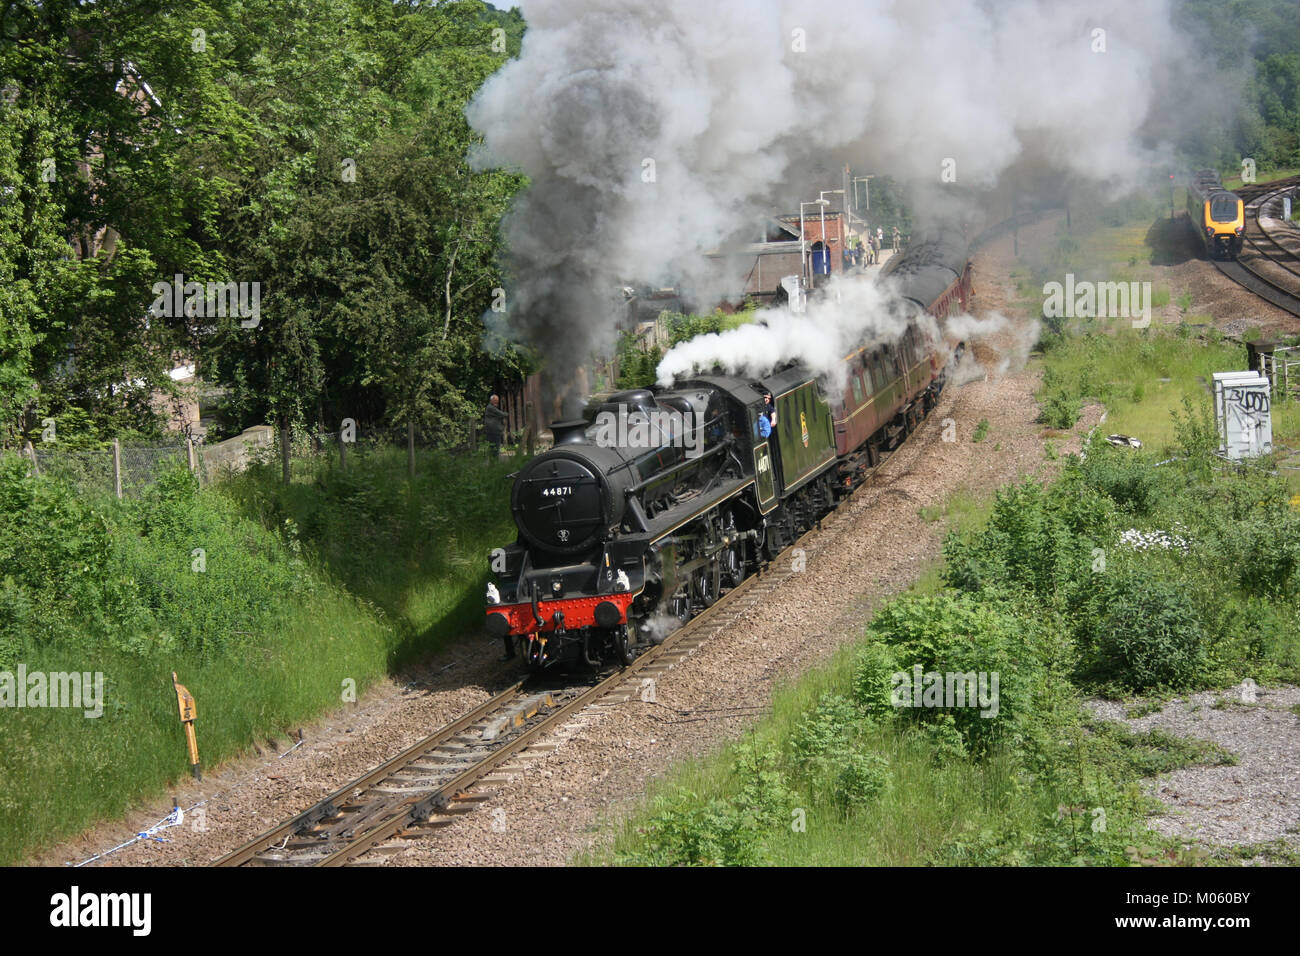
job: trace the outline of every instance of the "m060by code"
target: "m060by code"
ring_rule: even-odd
[[[1196,903],[1222,904],[1229,903],[1245,904],[1251,894],[1247,892],[1220,892],[1216,893],[1196,893]]]

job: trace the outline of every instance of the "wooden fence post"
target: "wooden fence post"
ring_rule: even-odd
[[[39,467],[35,450],[32,442],[28,440],[25,446],[25,450],[31,462],[32,471],[33,477],[39,477]]]
[[[415,476],[415,425],[413,419],[408,419],[408,478],[413,480]]]
[[[347,465],[347,445],[348,443],[343,440],[343,433],[340,429],[339,436],[340,462],[340,471],[346,471]]]
[[[534,409],[532,401],[525,403],[525,420],[526,442],[526,450],[528,457],[532,457],[534,453]]]
[[[198,473],[198,465],[195,447],[192,439],[187,439],[186,445],[187,455],[187,463],[190,471],[197,476]]]
[[[115,438],[112,444],[113,472],[114,492],[116,497],[120,500],[123,496],[121,474],[121,450],[120,441]]]
[[[287,424],[282,424],[280,428],[281,459],[282,465],[282,483],[287,486],[291,481],[291,468],[290,461],[291,439],[291,431]]]

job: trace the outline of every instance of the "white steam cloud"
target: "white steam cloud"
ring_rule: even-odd
[[[910,301],[899,296],[892,280],[873,281],[859,276],[833,277],[821,295],[809,300],[806,313],[793,312],[788,305],[760,310],[750,323],[723,332],[700,335],[674,346],[662,359],[656,370],[659,384],[669,386],[682,379],[716,369],[736,377],[762,379],[778,367],[794,361],[819,378],[829,391],[841,391],[847,384],[848,365],[842,359],[857,347],[896,342],[910,324],[916,324],[923,335],[936,345],[945,362],[959,342],[968,347],[963,363],[950,371],[949,384],[959,385],[988,374],[996,378],[1024,366],[1041,330],[1039,321],[1015,322],[998,312],[979,318],[964,313],[945,317],[940,324]],[[986,362],[978,361],[971,346],[983,345]]]
[[[467,114],[485,142],[475,162],[521,169],[532,180],[508,218],[508,316],[499,332],[541,347],[559,376],[592,353],[612,351],[623,283],[678,284],[705,309],[728,290],[702,254],[749,234],[763,215],[792,212],[822,189],[840,188],[842,164],[898,177],[927,190],[916,197],[926,209],[950,204],[953,190],[991,187],[1013,166],[1039,165],[1103,184],[1134,180],[1143,155],[1136,145],[1160,78],[1181,54],[1166,0],[885,0],[551,0],[521,3],[528,23],[521,55],[486,82]]]
[[[821,295],[809,300],[807,311],[799,314],[784,306],[760,310],[751,323],[718,333],[704,334],[674,346],[656,367],[659,384],[666,385],[695,373],[718,368],[730,375],[761,379],[778,367],[794,360],[820,378],[827,387],[838,392],[846,383],[847,367],[842,358],[861,345],[896,341],[913,321],[921,325],[924,332],[937,341],[940,333],[932,317],[922,312],[915,304],[896,295],[889,281],[874,282],[864,278],[834,276]]]

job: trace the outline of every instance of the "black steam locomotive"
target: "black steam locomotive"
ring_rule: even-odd
[[[555,446],[527,463],[515,476],[510,506],[520,535],[514,544],[493,553],[485,622],[491,635],[514,643],[529,668],[538,670],[564,662],[630,662],[646,642],[658,639],[785,549],[859,483],[882,449],[896,446],[931,409],[942,386],[949,349],[913,322],[899,341],[865,344],[845,356],[844,391],[828,396],[805,369],[791,364],[760,380],[702,374],[661,392],[642,389],[616,393],[590,402],[581,420],[553,424]],[[918,317],[922,309],[938,319],[967,308],[972,283],[966,245],[950,238],[915,243],[885,269]],[[774,398],[774,415],[764,403],[765,392]]]

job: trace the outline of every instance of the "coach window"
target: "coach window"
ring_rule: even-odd
[[[862,383],[858,374],[852,374],[851,379],[855,405],[862,405],[864,398]]]

